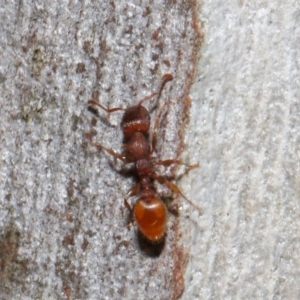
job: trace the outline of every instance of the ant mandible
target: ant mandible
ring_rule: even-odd
[[[157,137],[157,132],[164,107],[170,102],[166,103],[156,119],[151,146],[148,134],[150,129],[150,115],[148,111],[142,104],[154,97],[160,95],[162,89],[166,82],[173,80],[173,75],[169,74],[165,74],[160,81],[157,91],[142,99],[136,106],[130,107],[125,109],[120,107],[108,109],[98,102],[94,100],[87,101],[89,106],[98,106],[109,114],[119,110],[124,111],[121,123],[121,128],[124,136],[123,153],[120,154],[111,149],[106,147],[101,144],[91,141],[91,144],[99,149],[103,149],[110,154],[126,163],[134,163],[136,172],[138,176],[138,182],[129,192],[126,198],[124,199],[125,205],[133,214],[136,223],[139,230],[146,239],[151,242],[159,242],[165,235],[167,224],[167,209],[164,203],[159,197],[155,191],[152,184],[154,180],[166,186],[175,193],[180,195],[192,205],[198,209],[200,209],[184,196],[181,192],[179,188],[166,177],[158,175],[154,170],[154,165],[161,165],[167,167],[173,164],[185,165],[181,160],[175,159],[164,160],[156,162],[152,160],[152,154],[156,151]],[[139,194],[140,197],[134,206],[133,210],[128,202],[128,198]],[[189,170],[198,166],[198,164],[186,166]]]

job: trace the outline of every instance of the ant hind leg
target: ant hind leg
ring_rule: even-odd
[[[187,168],[187,172],[195,168],[199,167],[199,163],[194,164],[192,165],[188,165],[183,162],[183,161],[176,159],[170,159],[161,161],[155,162],[153,162],[153,165],[161,165],[165,167],[168,167],[173,164],[176,164],[185,166]]]
[[[132,209],[128,201],[129,198],[137,195],[140,191],[140,183],[137,183],[136,185],[131,188],[127,195],[124,199],[124,203],[126,208],[131,212],[132,212]]]
[[[124,204],[127,209],[129,212],[129,219],[128,224],[128,228],[129,230],[134,222],[133,209],[129,203],[128,200],[130,197],[135,196],[140,192],[140,183],[137,184],[131,188],[127,195],[124,199]]]
[[[193,207],[197,210],[198,210],[201,215],[202,213],[202,209],[187,198],[184,195],[181,191],[178,186],[171,182],[167,177],[158,175],[154,172],[151,176],[154,180],[156,180],[161,184],[166,186],[172,191],[179,195],[183,198]]]

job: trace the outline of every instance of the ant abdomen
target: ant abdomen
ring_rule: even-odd
[[[166,231],[167,221],[167,209],[164,203],[157,197],[154,196],[150,198],[140,198],[137,202],[134,207],[134,215],[135,221],[140,231],[149,241],[153,242],[157,242],[161,241],[164,236]]]

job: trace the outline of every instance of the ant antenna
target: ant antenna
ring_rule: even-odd
[[[172,74],[165,74],[161,79],[158,85],[157,91],[148,96],[144,98],[140,101],[138,105],[140,105],[144,102],[154,97],[154,96],[158,96],[159,97],[164,86],[166,82],[173,80],[173,78],[174,78]]]

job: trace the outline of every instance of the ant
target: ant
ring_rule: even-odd
[[[126,207],[133,215],[136,223],[139,230],[146,239],[151,242],[160,242],[165,235],[167,224],[167,209],[165,204],[159,197],[155,191],[152,184],[155,179],[161,184],[166,186],[175,193],[180,195],[198,210],[201,210],[183,195],[179,188],[166,177],[156,174],[153,167],[157,165],[161,165],[167,167],[173,164],[185,165],[189,170],[199,166],[198,164],[187,166],[181,160],[175,159],[165,160],[154,162],[151,156],[156,151],[157,137],[157,133],[164,108],[169,102],[164,105],[156,120],[152,137],[152,144],[150,145],[149,135],[150,125],[150,113],[142,104],[156,96],[159,96],[166,82],[173,80],[173,75],[169,74],[165,74],[159,83],[157,91],[139,101],[138,105],[124,109],[120,107],[108,109],[98,102],[94,100],[87,101],[89,106],[98,106],[109,114],[118,111],[124,111],[121,123],[121,128],[124,136],[123,153],[119,154],[113,150],[91,140],[91,144],[99,149],[107,151],[110,154],[126,163],[134,163],[135,169],[138,176],[138,183],[132,187],[124,201]],[[128,198],[138,195],[139,193],[140,197],[134,206],[133,210],[128,202]]]

